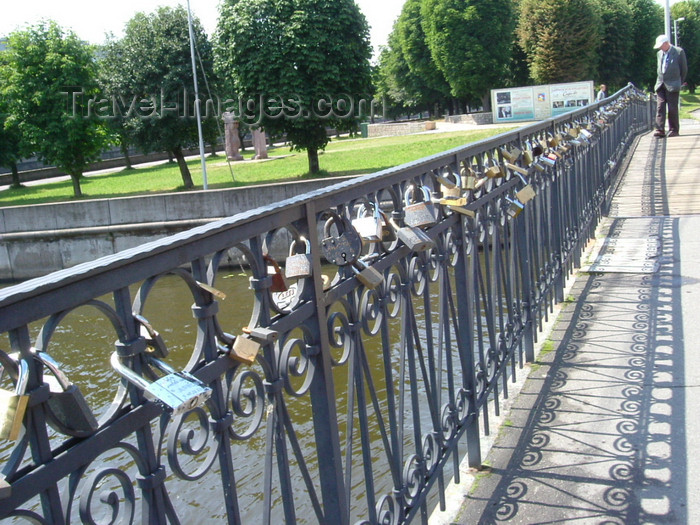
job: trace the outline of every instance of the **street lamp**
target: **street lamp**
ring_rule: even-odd
[[[680,17],[680,18],[673,20],[674,34],[674,46],[678,46],[678,22],[681,22],[685,20],[685,17]]]

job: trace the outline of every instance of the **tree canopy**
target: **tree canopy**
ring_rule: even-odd
[[[161,7],[151,14],[138,13],[126,24],[124,37],[120,40],[108,42],[103,51],[100,76],[107,95],[109,118],[121,123],[125,131],[123,139],[132,140],[143,152],[158,151],[169,151],[177,160],[185,188],[193,188],[194,184],[188,167],[185,161],[183,150],[196,144],[198,136],[194,107],[194,86],[191,59],[187,10],[180,6],[176,8]],[[197,62],[198,74],[213,77],[213,59],[211,45],[198,20],[193,19],[193,30],[201,64]],[[208,125],[215,125],[212,115]],[[113,112],[115,101],[119,112]]]
[[[347,126],[349,121],[358,121],[361,99],[368,105],[372,98],[369,32],[366,20],[353,0],[227,0],[222,3],[216,40],[217,69],[236,114],[247,124],[261,127],[274,135],[285,133],[294,150],[307,150],[310,173],[319,172],[318,151],[324,149],[328,142],[326,127]],[[235,103],[242,100],[243,111],[238,110]]]
[[[537,84],[544,84],[577,81],[596,78],[598,58],[598,50],[602,33],[601,18],[594,0],[521,0],[518,31],[521,45],[527,57],[532,80]]]
[[[19,131],[26,150],[36,153],[43,162],[55,165],[71,176],[75,197],[82,196],[80,179],[86,166],[98,158],[105,144],[106,134],[101,122],[88,111],[88,100],[97,93],[96,70],[92,49],[78,38],[73,32],[64,30],[51,20],[9,35],[4,78],[7,82],[3,88],[3,94],[6,98],[8,114],[4,128]]]
[[[685,19],[676,23],[678,30],[678,45],[685,50],[688,63],[688,74],[686,80],[689,89],[691,93],[695,93],[696,88],[700,82],[700,0],[686,0],[674,4],[671,9],[674,20]]]

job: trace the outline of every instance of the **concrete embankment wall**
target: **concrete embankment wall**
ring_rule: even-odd
[[[115,253],[198,225],[289,198],[339,182],[342,178],[337,178],[261,185],[230,189],[186,192],[62,203],[0,208],[0,280],[7,281],[25,280]]]

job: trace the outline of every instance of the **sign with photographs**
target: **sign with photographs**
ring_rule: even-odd
[[[594,101],[594,84],[592,80],[582,82],[533,86],[492,90],[491,94],[494,123],[523,121],[528,120],[542,120],[568,112],[580,107],[588,105]]]

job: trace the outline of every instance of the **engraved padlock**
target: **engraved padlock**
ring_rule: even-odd
[[[84,397],[78,385],[72,383],[60,369],[58,363],[47,353],[40,351],[33,351],[34,356],[51,375],[44,374],[44,382],[49,384],[50,396],[47,402],[47,418],[50,425],[57,431],[71,436],[82,437],[92,434],[98,429],[98,423],[92,411]]]
[[[276,260],[269,255],[265,254],[263,258],[266,265],[267,275],[272,277],[272,284],[269,290],[273,293],[277,293],[287,291],[288,288],[280,267]]]
[[[422,193],[423,200],[418,202],[412,202],[416,188],[412,184],[406,189],[405,196],[404,221],[407,225],[415,227],[424,227],[431,226],[437,223],[437,211],[431,200],[430,190],[424,186],[419,187]]]
[[[17,361],[17,376],[14,392],[0,388],[0,439],[13,440],[17,440],[21,429],[28,402],[29,396],[25,395],[29,373],[28,363],[23,358]]]
[[[388,215],[384,214],[384,219],[394,230],[399,240],[411,250],[415,252],[421,252],[433,248],[435,244],[434,240],[425,232],[419,228],[407,226],[401,227],[391,218]]]
[[[460,174],[451,170],[448,168],[435,176],[440,184],[441,193],[444,198],[460,198],[462,191],[462,180]]]
[[[343,216],[339,215],[334,212],[330,212],[331,217],[326,222],[324,226],[324,238],[321,242],[321,250],[326,260],[331,263],[339,266],[343,266],[353,263],[359,256],[362,249],[362,241],[359,235],[348,220]],[[335,224],[338,233],[335,236],[331,234],[331,227]]]
[[[371,215],[366,215],[370,211],[363,203],[357,210],[357,217],[350,222],[364,242],[377,242],[382,240],[382,221],[380,217],[379,211],[377,206],[372,206]]]
[[[311,277],[312,273],[312,259],[310,247],[310,243],[302,235],[297,242],[297,239],[291,242],[289,254],[285,262],[285,277],[289,279],[298,279]],[[296,249],[302,242],[305,247],[305,253],[296,253]]]
[[[118,353],[114,352],[111,357],[111,364],[115,371],[125,379],[142,390],[147,397],[161,406],[174,417],[202,405],[211,397],[212,389],[191,374],[178,371],[166,363],[154,357],[144,356],[149,365],[156,368],[165,374],[154,382],[150,382],[122,363]]]
[[[352,263],[351,268],[356,275],[356,277],[367,289],[375,289],[384,282],[384,276],[379,271],[372,267],[367,265],[364,261],[358,259]]]

